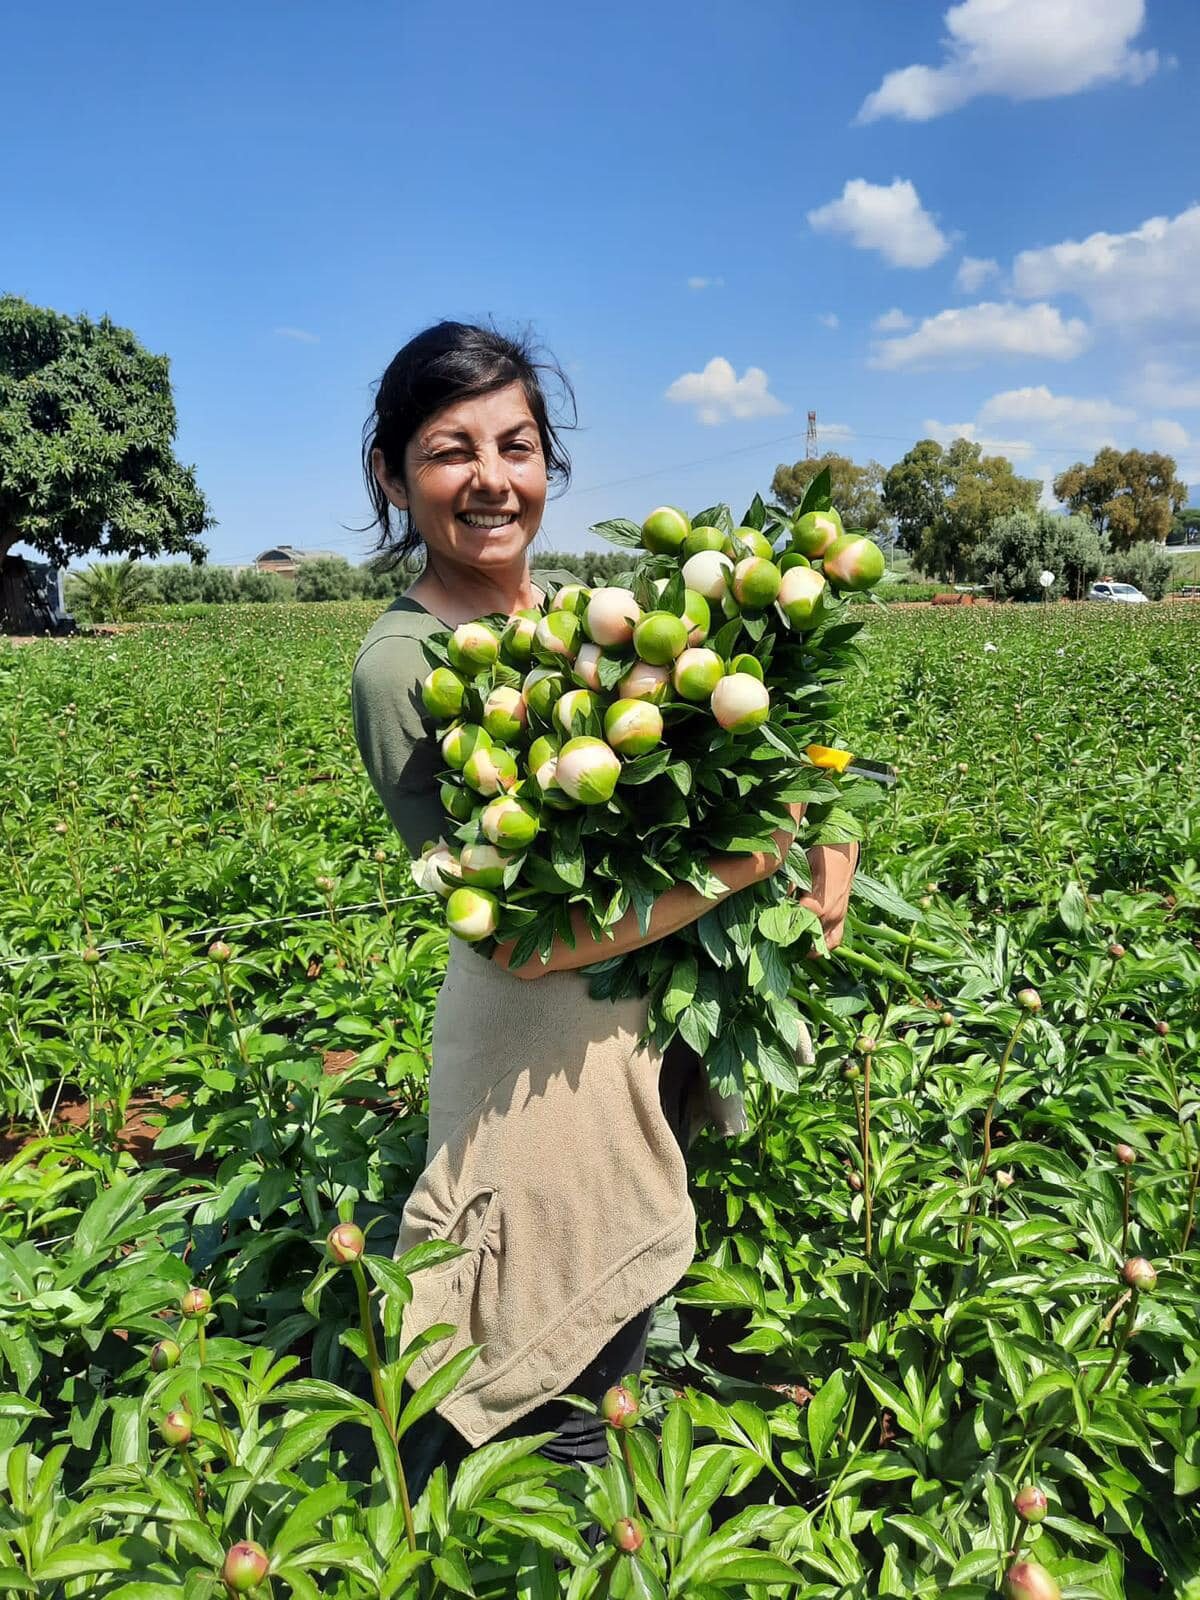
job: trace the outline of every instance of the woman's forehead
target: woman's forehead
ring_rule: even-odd
[[[465,433],[471,436],[497,436],[534,421],[524,390],[518,382],[504,388],[457,402],[445,408],[429,420],[420,430],[423,440],[444,433]]]

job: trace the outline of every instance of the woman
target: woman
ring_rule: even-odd
[[[439,1458],[452,1463],[491,1438],[549,1431],[542,1453],[559,1461],[603,1461],[608,1453],[602,1421],[553,1399],[569,1391],[597,1403],[608,1386],[641,1369],[653,1306],[674,1287],[694,1257],[696,1228],[683,1153],[706,1113],[726,1133],[745,1128],[741,1107],[709,1095],[696,1057],[682,1045],[662,1054],[637,1044],[646,1016],[646,1001],[592,1001],[580,968],[661,938],[697,919],[716,903],[683,884],[660,896],[644,936],[632,912],[600,943],[576,915],[574,948],[558,941],[549,958],[511,967],[512,945],[500,945],[489,958],[454,939],[435,1015],[426,1166],[405,1207],[398,1251],[430,1238],[451,1238],[467,1252],[446,1266],[417,1272],[405,1319],[408,1338],[437,1323],[455,1324],[455,1337],[431,1343],[409,1370],[413,1388],[464,1345],[481,1346],[474,1364],[406,1449],[414,1496]],[[428,665],[420,646],[427,635],[489,613],[514,614],[572,575],[530,567],[527,554],[541,523],[549,482],[567,483],[570,464],[548,412],[541,373],[527,345],[486,329],[445,321],[416,336],[395,356],[381,380],[364,438],[364,467],[380,530],[379,548],[400,559],[423,549],[424,569],[409,589],[372,627],[355,661],[352,694],[356,735],[371,782],[414,857],[444,831],[437,774],[443,765],[419,696]],[[813,851],[813,904],[832,946],[840,936],[853,868],[852,850]],[[780,829],[775,852],[713,858],[711,869],[730,894],[776,870],[794,834]]]

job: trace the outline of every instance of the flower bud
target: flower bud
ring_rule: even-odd
[[[793,567],[783,574],[777,602],[780,610],[791,628],[800,631],[807,631],[815,627],[821,619],[827,585],[822,575],[813,569],[806,567]]]
[[[187,1412],[178,1409],[167,1412],[159,1424],[159,1433],[166,1443],[177,1448],[184,1446],[191,1440],[193,1431],[192,1421]]]
[[[811,560],[822,557],[844,531],[840,515],[832,509],[824,512],[810,512],[798,518],[793,525],[791,540],[791,549]]]
[[[1030,986],[1019,991],[1016,997],[1016,1003],[1021,1009],[1033,1013],[1040,1011],[1042,1007],[1042,1001],[1038,992]]]
[[[212,1305],[212,1297],[209,1291],[202,1287],[193,1287],[183,1294],[180,1304],[181,1313],[185,1320],[202,1321],[209,1315]]]
[[[590,640],[599,646],[612,648],[625,645],[632,639],[634,628],[642,616],[642,610],[631,591],[618,587],[598,587],[591,592],[583,618],[584,628]]]
[[[483,727],[493,739],[502,743],[519,738],[526,724],[527,710],[525,701],[519,689],[508,686],[498,686],[490,692],[484,704],[482,720]]]
[[[719,601],[725,596],[734,565],[722,551],[702,550],[691,556],[684,563],[682,571],[685,586],[708,601]]]
[[[747,673],[730,673],[717,682],[710,698],[710,706],[715,719],[723,729],[737,733],[752,730],[768,718],[770,707],[770,697],[765,685]]]
[[[587,737],[577,737],[566,741],[557,758],[555,779],[567,795],[585,805],[606,803],[612,796],[621,770],[620,758],[603,740]]]
[[[1125,1143],[1120,1143],[1115,1146],[1114,1153],[1117,1161],[1122,1165],[1127,1167],[1131,1166],[1136,1162],[1137,1156],[1136,1150],[1131,1146]]]
[[[221,1571],[221,1577],[228,1590],[236,1594],[248,1593],[259,1587],[267,1576],[270,1563],[267,1553],[262,1546],[252,1541],[242,1541],[230,1548],[226,1555]]]
[[[1038,1485],[1026,1484],[1014,1497],[1014,1509],[1021,1520],[1029,1524],[1039,1524],[1047,1517],[1048,1501],[1045,1493]]]
[[[604,719],[604,736],[609,745],[622,756],[635,757],[649,752],[661,742],[663,731],[662,715],[657,706],[649,702],[635,699],[618,699],[606,711]]]
[[[631,1427],[636,1420],[639,1412],[638,1398],[625,1386],[619,1384],[608,1388],[601,1401],[601,1414],[609,1425],[618,1428]]]
[[[499,655],[500,641],[487,625],[481,622],[470,622],[455,628],[447,642],[447,653],[451,666],[458,671],[471,675],[480,669],[492,665]]]
[[[883,552],[872,540],[861,535],[843,534],[828,547],[823,558],[822,569],[827,581],[836,588],[856,592],[866,590],[880,581],[885,569]]]
[[[1143,1257],[1132,1257],[1123,1264],[1121,1275],[1126,1284],[1139,1291],[1150,1292],[1157,1286],[1157,1271],[1149,1260]]]
[[[1047,1569],[1036,1561],[1022,1560],[1015,1563],[1005,1575],[1004,1590],[1006,1600],[1061,1600],[1061,1591],[1059,1585]]]
[[[671,668],[664,666],[655,666],[639,660],[632,665],[629,671],[617,684],[617,693],[621,698],[645,700],[658,705],[665,700],[672,681]]]
[[[666,611],[652,611],[643,616],[633,630],[633,647],[640,660],[652,665],[669,666],[687,646],[689,627],[683,618]]]
[[[447,925],[453,934],[467,942],[475,942],[494,934],[499,923],[499,904],[494,895],[484,890],[464,887],[453,892],[447,902]]]
[[[662,506],[653,510],[642,525],[641,535],[643,547],[654,554],[673,554],[679,551],[685,540],[692,531],[690,519],[681,509],[671,506]]]
[[[456,673],[447,667],[439,667],[431,671],[422,682],[422,702],[430,715],[440,720],[448,720],[458,715],[461,710],[465,691],[464,681]]]
[[[644,1541],[644,1536],[640,1525],[636,1519],[627,1516],[617,1519],[611,1531],[611,1537],[614,1544],[620,1551],[631,1554],[640,1549]]]
[[[159,1341],[152,1347],[148,1360],[152,1372],[159,1373],[169,1370],[177,1365],[182,1353],[180,1345],[173,1339],[166,1338]]]
[[[366,1241],[362,1229],[352,1222],[343,1222],[334,1226],[328,1233],[326,1243],[328,1254],[337,1265],[348,1265],[361,1258],[365,1251]]]

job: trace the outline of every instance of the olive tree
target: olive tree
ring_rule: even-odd
[[[1056,579],[1050,594],[1080,600],[1105,564],[1105,545],[1094,526],[1087,517],[1056,515],[1043,510],[1037,512],[1019,511],[996,519],[988,526],[973,556],[975,580],[993,585],[997,598],[1032,600],[1042,597],[1041,572],[1050,571]]]

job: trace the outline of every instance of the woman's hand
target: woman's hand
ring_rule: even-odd
[[[842,941],[853,877],[859,854],[858,843],[843,844],[813,847],[808,853],[811,875],[811,891],[797,899],[820,918],[826,948],[831,951]],[[809,953],[809,959],[821,959],[821,953],[815,949]]]

